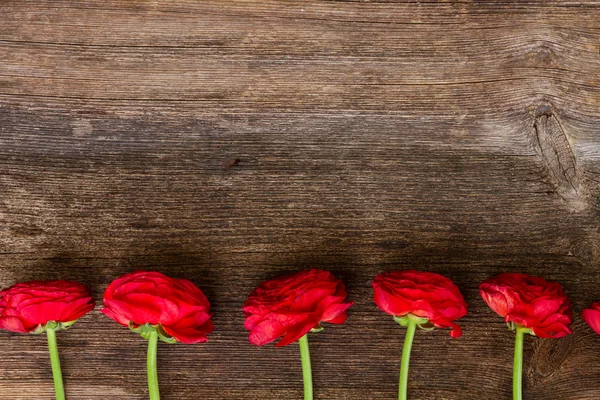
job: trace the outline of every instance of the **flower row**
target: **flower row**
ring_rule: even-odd
[[[151,400],[159,400],[159,393],[156,370],[156,347],[159,339],[168,343],[199,343],[207,341],[207,335],[213,331],[209,302],[201,290],[188,280],[172,278],[158,272],[137,271],[120,277],[109,284],[104,294],[102,311],[105,315],[149,340],[148,365],[149,392]],[[355,303],[348,301],[345,285],[328,271],[313,269],[263,282],[249,296],[243,307],[246,318],[244,326],[249,332],[249,342],[260,347],[281,338],[276,346],[285,346],[299,340],[305,383],[305,400],[313,399],[307,333],[322,330],[322,323],[343,324],[348,310]],[[407,329],[402,357],[399,399],[406,399],[409,358],[415,329],[449,328],[451,337],[458,338],[463,333],[455,321],[467,314],[467,304],[457,286],[447,278],[439,274],[409,270],[381,273],[373,280],[374,300],[380,309],[393,316],[394,320]],[[502,274],[480,284],[480,294],[493,311],[500,315],[516,334],[514,399],[521,399],[520,383],[523,335],[529,334],[545,338],[558,338],[571,333],[572,311],[560,284],[521,274]],[[47,333],[54,376],[57,400],[64,399],[55,332],[70,327],[75,321],[95,307],[95,302],[85,286],[76,282],[60,280],[19,283],[0,292],[0,329],[23,333]],[[583,319],[600,334],[600,301],[583,311]]]

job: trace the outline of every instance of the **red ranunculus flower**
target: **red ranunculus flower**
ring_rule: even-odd
[[[381,310],[396,317],[401,317],[411,314],[418,317],[427,319],[429,323],[438,328],[452,328],[450,335],[456,339],[462,335],[462,329],[453,321],[467,314],[467,305],[457,286],[449,279],[441,275],[430,272],[421,272],[413,270],[406,270],[382,273],[377,276],[372,283],[374,290],[374,301]]]
[[[94,308],[95,302],[86,286],[76,282],[61,280],[55,281],[32,281],[24,283],[19,283],[9,288],[0,291],[0,328],[15,332],[28,333],[37,331],[49,322],[62,323],[65,328]]]
[[[582,315],[584,319],[587,323],[596,333],[600,334],[600,302],[594,302],[587,308],[583,310]]]
[[[560,284],[555,282],[549,282],[541,278],[529,276],[524,274],[504,273],[483,282],[480,286],[480,294],[491,309],[504,318],[505,322],[528,328],[537,336],[544,338],[559,338],[573,332],[568,327],[572,321],[572,312],[569,301]]]
[[[159,332],[163,332],[182,343],[199,343],[207,341],[206,335],[213,331],[209,302],[200,289],[188,280],[171,278],[159,272],[138,271],[121,276],[110,283],[104,294],[104,306],[103,313],[117,322],[134,329],[143,325],[148,324],[159,328]]]
[[[242,308],[246,316],[245,328],[250,330],[249,340],[252,344],[261,346],[271,342],[283,335],[277,346],[285,346],[299,339],[314,328],[318,328],[321,322],[340,324],[344,323],[347,317],[346,311],[354,302],[345,301],[347,294],[344,284],[327,271],[313,269],[300,272],[261,283],[250,295]]]

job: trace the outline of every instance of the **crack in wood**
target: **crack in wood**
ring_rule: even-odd
[[[586,208],[585,191],[582,181],[581,172],[578,167],[576,158],[567,136],[559,120],[548,105],[540,105],[535,112],[534,128],[535,134],[535,147],[538,154],[542,159],[558,196],[571,206],[575,212]]]
[[[235,158],[224,161],[221,165],[221,167],[223,170],[227,170],[236,166],[239,165],[239,164],[241,160],[238,158]]]
[[[538,385],[542,385],[552,380],[552,378],[564,365],[573,351],[575,345],[575,341],[573,335],[569,335],[559,340],[534,339],[532,344],[533,350],[529,367],[526,373],[528,380],[533,384]]]

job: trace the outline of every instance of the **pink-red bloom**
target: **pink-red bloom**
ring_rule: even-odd
[[[582,315],[584,319],[587,323],[596,333],[600,334],[600,301],[592,303],[588,308],[583,310]]]
[[[69,325],[93,309],[95,302],[86,286],[76,282],[64,280],[57,280],[53,281],[32,281],[24,283],[19,283],[9,288],[0,291],[0,328],[14,332],[29,333],[42,328],[49,322],[63,323]]]
[[[344,284],[327,271],[312,269],[281,277],[262,283],[252,292],[242,308],[246,316],[245,327],[250,331],[249,340],[252,344],[261,346],[271,342],[283,335],[277,346],[285,346],[299,339],[314,328],[319,328],[321,322],[336,324],[343,324],[347,317],[346,310],[354,303],[346,300],[347,294]]]
[[[110,283],[104,294],[104,306],[103,313],[120,324],[134,329],[146,324],[152,325],[181,343],[198,343],[207,341],[207,335],[213,331],[209,302],[200,289],[188,280],[171,278],[159,272],[138,271],[121,276]]]
[[[435,273],[407,270],[382,273],[375,278],[372,284],[374,289],[374,301],[381,310],[396,317],[401,317],[411,314],[418,317],[427,319],[429,323],[438,328],[452,328],[450,335],[455,338],[462,336],[462,329],[453,321],[467,315],[467,305],[457,286],[450,279]]]
[[[483,282],[480,286],[480,294],[491,309],[504,318],[505,322],[528,328],[537,336],[545,338],[558,338],[572,333],[569,326],[572,322],[572,311],[570,307],[570,302],[559,283],[547,281],[541,278],[529,276],[524,274],[504,273]]]

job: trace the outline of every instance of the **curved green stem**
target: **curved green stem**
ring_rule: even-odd
[[[307,334],[299,339],[302,367],[304,386],[304,400],[313,400],[313,388],[312,375],[310,355]]]
[[[406,400],[407,398],[408,375],[411,349],[417,325],[417,322],[414,320],[409,318],[408,321],[406,334],[402,353],[401,362],[400,374],[399,389],[398,400]]]
[[[148,343],[147,364],[147,371],[149,392],[149,396],[150,400],[160,400],[157,371],[157,354],[158,332],[154,330],[149,333]]]
[[[524,335],[527,329],[519,326],[516,329],[516,337],[514,355],[513,383],[513,400],[522,400],[522,380],[523,358],[523,347]]]
[[[51,328],[46,328],[46,333],[48,341],[48,345],[50,356],[51,364],[56,396],[56,400],[64,400],[65,398],[63,382],[59,356],[58,351],[56,337],[56,331]]]

